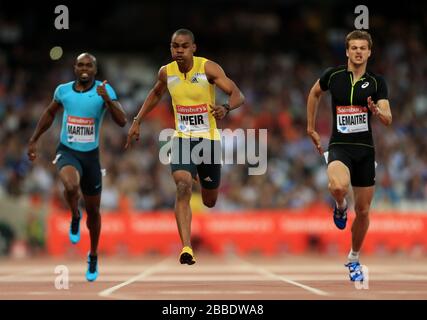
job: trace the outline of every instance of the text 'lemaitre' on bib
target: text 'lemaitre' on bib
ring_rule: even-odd
[[[368,108],[363,106],[336,106],[337,118],[337,128],[338,132],[343,133],[347,133],[364,132],[369,130],[368,123]]]

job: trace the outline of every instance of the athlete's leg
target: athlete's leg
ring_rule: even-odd
[[[328,187],[331,194],[340,209],[344,209],[345,205],[345,198],[348,192],[349,187],[350,183],[350,172],[347,166],[341,161],[336,160],[331,162],[330,162],[327,169],[327,173],[329,182]]]
[[[79,195],[80,175],[77,169],[70,165],[66,165],[60,169],[59,174],[60,179],[64,186],[64,196],[69,207],[72,213],[74,219],[80,219],[78,208]]]
[[[193,179],[191,174],[189,171],[181,170],[177,170],[172,173],[176,186],[175,214],[179,233],[183,246],[186,247],[186,246],[191,247],[191,223],[192,215],[191,211],[190,202],[192,191],[192,183]]]
[[[100,208],[101,194],[97,195],[84,195],[85,205],[87,213],[87,219],[86,224],[89,231],[90,237],[90,254],[96,257],[100,235],[101,229],[101,221]]]
[[[86,274],[86,279],[89,281],[95,281],[98,276],[98,257],[97,252],[101,229],[101,223],[100,206],[101,194],[95,195],[84,195],[85,205],[87,213],[87,219],[86,223],[89,230],[90,240],[90,251],[88,255],[88,266]]]
[[[222,167],[221,162],[221,144],[217,141],[207,141],[208,145],[211,149],[213,153],[211,157],[211,162],[207,163],[202,163],[197,165],[197,169],[200,183],[201,187],[202,198],[204,205],[210,208],[214,207],[218,198],[218,192],[221,179],[221,171]]]
[[[374,194],[375,186],[370,186],[368,187],[353,187],[354,196],[355,204],[355,212],[356,216],[351,229],[352,233],[352,252],[359,252],[361,248],[369,226],[369,211],[370,207]]]
[[[355,208],[356,216],[352,226],[352,247],[348,256],[348,262],[345,266],[349,268],[349,276],[351,281],[364,281],[364,276],[363,271],[359,261],[359,254],[369,226],[369,209],[374,193],[374,186],[362,187],[357,187],[353,186],[353,189],[355,201]]]
[[[215,206],[218,196],[218,188],[214,189],[207,189],[202,187],[201,189],[202,195],[203,204],[208,207],[211,208]]]
[[[86,274],[86,279],[89,281],[95,281],[98,276],[98,257],[97,253],[101,230],[101,221],[100,208],[102,184],[102,178],[100,164],[98,158],[85,157],[83,161],[85,170],[81,182],[81,187],[85,202],[85,206],[87,214],[86,224],[89,231],[90,239],[90,251],[88,255],[88,268]]]

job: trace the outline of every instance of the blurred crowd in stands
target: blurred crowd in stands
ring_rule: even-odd
[[[248,164],[224,165],[219,199],[215,211],[230,211],[265,208],[305,208],[320,202],[327,203],[331,201],[327,188],[326,166],[324,160],[316,151],[306,133],[306,100],[310,88],[327,67],[346,63],[344,40],[346,34],[352,30],[352,23],[331,27],[331,17],[324,11],[317,15],[315,10],[306,9],[291,19],[285,19],[279,10],[217,12],[217,19],[209,19],[209,28],[203,22],[209,13],[204,10],[182,25],[169,23],[168,28],[154,37],[152,32],[144,31],[136,41],[143,41],[146,34],[152,50],[122,50],[119,38],[111,37],[111,46],[96,46],[97,38],[92,38],[91,48],[74,43],[72,49],[64,47],[65,54],[59,61],[51,61],[48,52],[56,43],[48,42],[28,50],[24,41],[31,24],[22,24],[18,18],[0,16],[0,197],[24,197],[35,194],[45,200],[54,199],[61,202],[62,192],[55,167],[52,163],[59,138],[61,115],[57,115],[54,125],[39,141],[38,157],[33,165],[27,160],[26,146],[41,114],[52,98],[57,85],[74,79],[72,65],[77,53],[90,50],[98,59],[100,80],[107,79],[115,89],[130,121],[136,113],[154,82],[159,67],[168,62],[170,32],[184,26],[194,30],[199,49],[198,54],[220,63],[230,78],[236,82],[246,96],[246,104],[219,123],[220,128],[268,129],[268,168],[264,175],[248,176]],[[373,125],[377,163],[375,208],[404,208],[416,202],[425,208],[427,200],[427,61],[426,18],[415,21],[402,19],[390,20],[386,15],[370,18],[370,29],[374,43],[369,69],[384,76],[388,85],[394,124],[387,128],[374,118]],[[161,129],[174,127],[168,94],[141,126],[141,140],[124,153],[124,145],[129,125],[122,129],[115,125],[109,116],[105,117],[101,137],[101,162],[107,173],[103,181],[102,207],[114,209],[118,207],[121,199],[126,198],[134,209],[141,212],[174,208],[175,186],[170,174],[170,168],[160,163],[158,155],[160,144],[158,136]],[[328,93],[321,101],[316,127],[322,136],[323,148],[327,147],[331,125],[330,97]],[[225,103],[224,95],[217,91],[217,103]],[[198,190],[196,185],[193,202],[197,209]],[[120,19],[119,11],[114,18]]]

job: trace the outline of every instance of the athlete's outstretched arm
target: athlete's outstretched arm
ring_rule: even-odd
[[[212,106],[212,113],[217,120],[221,119],[230,111],[239,107],[243,104],[245,99],[243,94],[237,86],[232,80],[227,77],[223,69],[216,63],[212,61],[207,61],[205,64],[205,72],[209,82],[214,83],[224,92],[229,96],[229,110],[223,106]]]
[[[167,88],[167,76],[166,67],[164,66],[159,69],[158,78],[154,86],[150,91],[145,101],[141,107],[137,115],[134,119],[130,129],[129,129],[126,142],[125,149],[129,147],[132,140],[134,137],[138,142],[140,133],[139,128],[141,122],[150,111],[158,104]]]
[[[35,160],[36,156],[37,141],[44,132],[49,129],[52,124],[56,114],[62,105],[54,100],[53,100],[44,111],[41,116],[34,132],[28,143],[28,150],[27,154],[30,161]]]
[[[371,111],[374,115],[379,117],[380,121],[385,125],[387,126],[391,125],[392,121],[392,116],[389,101],[386,99],[382,99],[378,100],[376,104],[374,102],[371,97],[368,97],[368,106]]]
[[[323,151],[319,134],[315,130],[315,125],[317,114],[318,107],[320,99],[323,93],[323,91],[320,86],[318,79],[312,88],[308,96],[307,105],[307,133],[310,137],[319,153],[322,155]]]
[[[120,126],[123,127],[127,124],[126,114],[121,105],[118,101],[113,101],[110,97],[105,87],[105,86],[107,82],[105,79],[101,85],[97,87],[97,93],[103,98],[104,102],[105,105],[110,112],[114,121]]]

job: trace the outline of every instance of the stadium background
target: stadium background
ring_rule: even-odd
[[[54,2],[40,6],[26,4],[18,8],[14,3],[1,1],[0,6],[0,253],[17,257],[51,254],[85,254],[88,246],[87,232],[83,234],[83,242],[77,249],[67,243],[68,214],[62,198],[62,190],[52,162],[59,135],[60,116],[39,141],[38,159],[33,166],[26,158],[26,144],[41,114],[51,99],[57,84],[73,80],[72,65],[77,53],[89,51],[99,59],[99,80],[107,79],[116,90],[130,120],[136,113],[153,83],[159,67],[169,62],[169,43],[172,32],[183,26],[195,32],[198,54],[218,62],[246,95],[246,104],[219,123],[222,128],[268,128],[268,171],[262,176],[247,176],[248,165],[224,165],[219,200],[214,209],[203,208],[197,188],[192,198],[195,244],[211,252],[259,252],[267,254],[286,252],[302,253],[309,250],[334,254],[348,250],[349,230],[341,233],[334,229],[329,209],[331,199],[328,193],[325,166],[305,132],[306,97],[311,86],[326,67],[346,63],[344,37],[354,26],[356,3],[301,1],[215,1],[166,3],[161,1],[114,3]],[[367,4],[370,11],[370,31],[375,42],[369,68],[386,77],[394,123],[387,129],[374,119],[373,128],[377,152],[377,186],[373,209],[373,221],[366,245],[366,252],[424,254],[427,247],[427,143],[425,138],[427,125],[427,59],[425,31],[427,22],[426,5],[407,1],[404,6],[390,6],[386,9],[381,5]],[[101,251],[116,254],[155,252],[172,253],[180,245],[172,212],[176,191],[168,168],[158,161],[158,132],[173,125],[169,97],[165,98],[142,125],[141,141],[124,154],[123,147],[129,125],[121,130],[106,116],[102,130],[101,147],[102,165],[108,172],[103,182]],[[328,144],[331,116],[327,95],[320,105],[317,127],[322,136],[323,147]],[[70,17],[70,30],[56,30],[54,7],[59,4],[68,5]],[[64,51],[63,57],[55,62],[49,58],[49,50],[60,45]],[[224,102],[224,95],[218,94],[217,101]]]

